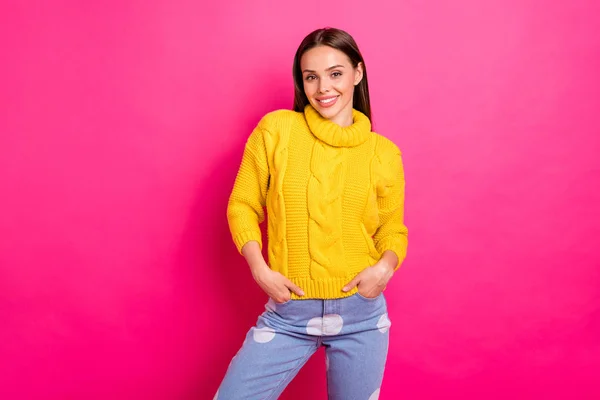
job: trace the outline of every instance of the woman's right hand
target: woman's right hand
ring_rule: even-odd
[[[242,253],[246,259],[251,270],[254,279],[264,292],[276,302],[283,303],[291,299],[291,291],[300,296],[304,296],[302,289],[297,286],[284,276],[278,272],[271,270],[263,258],[258,241],[250,241],[242,247]]]
[[[293,292],[299,296],[304,296],[304,291],[280,273],[272,270],[265,264],[263,268],[257,268],[256,272],[253,269],[253,277],[262,290],[277,303],[285,303],[291,299],[291,292]]]

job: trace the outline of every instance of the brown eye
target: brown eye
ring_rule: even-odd
[[[334,77],[338,77],[342,76],[342,73],[340,72],[335,72],[331,75]]]

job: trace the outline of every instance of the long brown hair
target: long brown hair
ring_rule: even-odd
[[[304,38],[296,52],[293,66],[294,88],[295,92],[294,99],[294,111],[303,112],[305,107],[309,102],[303,87],[303,78],[300,63],[302,55],[307,51],[318,46],[328,46],[343,52],[348,56],[354,68],[356,68],[359,62],[363,64],[363,76],[361,82],[354,88],[353,103],[353,108],[361,112],[371,119],[370,97],[368,87],[367,72],[363,57],[359,50],[355,40],[346,32],[342,30],[334,28],[322,28],[312,32]]]

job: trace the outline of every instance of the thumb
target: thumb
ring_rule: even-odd
[[[352,289],[359,284],[361,279],[359,274],[347,284],[342,288],[342,291],[346,292]]]
[[[302,289],[293,283],[289,280],[287,280],[286,285],[288,289],[289,289],[297,295],[300,296],[304,296],[305,293],[304,293]]]

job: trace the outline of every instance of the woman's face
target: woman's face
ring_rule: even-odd
[[[300,61],[303,80],[304,91],[311,105],[325,118],[342,126],[348,126],[352,124],[352,114],[354,87],[361,81],[363,74],[363,67],[361,62],[354,68],[349,59],[343,52],[328,46],[318,46],[305,52]]]

